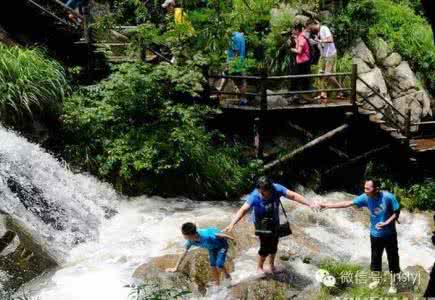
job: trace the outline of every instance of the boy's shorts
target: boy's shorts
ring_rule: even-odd
[[[228,247],[222,247],[224,248],[214,249],[210,249],[208,250],[209,254],[209,259],[211,268],[212,267],[223,268],[225,263],[228,249]]]

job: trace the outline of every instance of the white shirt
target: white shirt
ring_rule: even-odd
[[[321,56],[327,58],[336,55],[336,47],[334,42],[330,43],[321,43]],[[320,31],[319,35],[321,40],[323,40],[329,37],[332,37],[332,34],[330,30],[327,26],[323,25],[320,27]]]

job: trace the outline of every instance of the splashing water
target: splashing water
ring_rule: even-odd
[[[104,208],[114,207],[120,198],[109,185],[99,182],[94,178],[86,175],[74,174],[44,150],[12,132],[0,127],[0,209],[28,226],[34,235],[38,235],[40,240],[46,241],[50,249],[57,254],[58,259],[62,261],[69,251],[75,244],[98,237],[99,225],[105,214]]]

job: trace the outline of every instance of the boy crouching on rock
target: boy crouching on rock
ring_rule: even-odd
[[[189,222],[184,224],[183,223],[181,230],[185,240],[185,250],[181,257],[178,260],[175,267],[173,268],[166,269],[167,272],[177,272],[180,265],[186,256],[189,250],[193,245],[202,248],[207,249],[209,254],[209,259],[211,270],[212,281],[214,281],[216,285],[220,285],[220,273],[223,272],[226,279],[231,279],[230,275],[224,265],[226,259],[228,248],[228,239],[233,240],[235,238],[223,233],[215,227],[197,228],[195,224]]]

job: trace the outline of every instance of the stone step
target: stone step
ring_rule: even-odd
[[[395,128],[394,128],[387,125],[381,124],[380,127],[382,130],[389,132],[396,132],[400,130]]]
[[[390,132],[390,135],[394,138],[400,140],[406,140],[407,138],[407,137],[398,132]]]
[[[369,120],[374,123],[380,124],[384,124],[387,122],[385,121],[381,119],[380,119],[378,115],[369,115]]]
[[[374,115],[378,113],[375,111],[365,109],[359,108],[358,107],[358,111],[360,114],[367,115]]]

